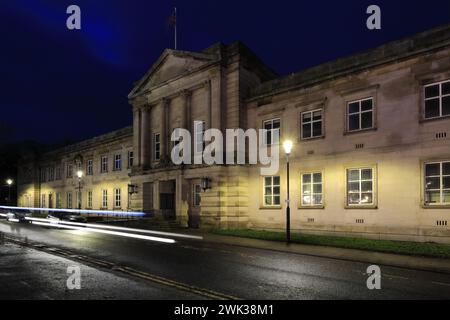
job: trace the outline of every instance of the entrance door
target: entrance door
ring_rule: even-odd
[[[53,208],[53,194],[50,193],[49,195],[48,202],[48,206],[49,208]]]
[[[164,181],[160,182],[160,209],[164,218],[167,220],[173,220],[176,218],[175,197],[176,183],[174,179],[169,181]]]
[[[191,228],[199,228],[200,223],[201,201],[201,181],[199,180],[192,180],[191,187],[190,185],[189,204],[189,210],[188,215],[189,219],[188,222],[188,226]]]

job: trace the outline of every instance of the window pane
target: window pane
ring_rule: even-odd
[[[313,176],[313,181],[314,183],[318,183],[322,182],[322,174],[320,173],[315,173]]]
[[[266,196],[265,199],[265,205],[272,205],[272,197],[270,196]]]
[[[304,184],[303,187],[303,193],[306,194],[310,194],[311,192],[311,185],[309,184]]]
[[[450,175],[450,162],[446,162],[444,163],[443,164],[443,175]]]
[[[448,115],[450,115],[450,96],[447,96],[442,98],[442,114],[443,116]]]
[[[265,190],[265,195],[272,195],[272,188],[270,187],[266,187]]]
[[[274,196],[273,205],[280,205],[280,196]]]
[[[359,192],[360,190],[360,186],[359,182],[350,182],[348,185],[348,191],[351,192]]]
[[[316,121],[321,120],[322,118],[322,111],[317,111],[313,113],[313,120]]]
[[[303,120],[303,122],[310,122],[311,120],[311,113],[309,112],[305,113],[302,114]]]
[[[361,203],[364,204],[369,204],[373,203],[373,197],[372,193],[363,193],[361,197]]]
[[[371,112],[361,113],[361,129],[363,129],[372,128],[373,126],[373,113]]]
[[[303,177],[303,183],[310,183],[311,181],[311,175],[309,174],[304,174]]]
[[[366,100],[361,102],[361,111],[365,111],[372,110],[373,106],[373,101],[371,98],[370,100]]]
[[[272,181],[272,178],[270,177],[265,177],[265,186],[270,186]]]
[[[313,198],[309,195],[303,195],[302,201],[304,205],[308,205],[312,204]]]
[[[440,192],[438,191],[427,191],[425,196],[426,200],[425,198],[426,203],[440,203]]]
[[[318,137],[322,135],[322,123],[320,122],[315,122],[313,125],[313,135],[314,137]]]
[[[427,177],[432,176],[439,176],[440,174],[440,164],[438,163],[436,164],[427,164],[426,167],[426,175]]]
[[[431,118],[440,116],[439,107],[439,99],[433,99],[431,100],[427,100],[425,103],[425,117],[427,118]]]
[[[314,195],[313,198],[313,202],[315,205],[319,205],[322,204],[322,195]]]
[[[450,189],[450,176],[448,177],[443,177],[443,189]]]
[[[450,203],[450,191],[444,191],[443,194],[443,203]]]
[[[432,85],[434,86],[429,86],[425,88],[425,98],[429,98],[439,96],[439,85]]]
[[[366,182],[362,182],[361,185],[362,192],[372,192],[373,190],[372,182],[368,182],[370,181]]]
[[[266,131],[265,134],[265,141],[267,145],[271,145],[272,143],[272,132],[270,131]]]
[[[436,178],[426,178],[426,188],[427,190],[440,189],[440,178],[438,177],[434,177]]]
[[[348,112],[349,114],[354,113],[356,113],[360,111],[359,104],[359,102],[353,102],[355,103],[350,103],[348,106]]]
[[[450,80],[449,82],[443,83],[442,86],[442,93],[443,95],[450,94]]]
[[[322,184],[314,184],[313,187],[313,193],[316,194],[322,193]]]
[[[273,123],[273,129],[279,129],[280,127],[280,120],[275,120]]]
[[[351,204],[359,204],[360,202],[360,198],[359,193],[357,194],[349,194],[348,199],[348,203]]]
[[[364,180],[371,180],[372,178],[372,170],[370,169],[365,169],[361,171],[362,177],[361,179]]]
[[[360,174],[359,170],[349,170],[349,180],[352,181],[358,181],[360,178]]]
[[[309,138],[313,137],[312,136],[311,124],[304,124],[303,127],[303,137],[304,139]]]
[[[359,123],[360,115],[358,114],[354,115],[350,115],[349,118],[349,127],[349,131],[359,130],[360,128]]]
[[[279,187],[280,183],[280,178],[278,175],[277,177],[273,177],[273,183],[274,185],[278,185]]]
[[[276,195],[280,195],[280,187],[274,187],[273,190],[273,194]]]

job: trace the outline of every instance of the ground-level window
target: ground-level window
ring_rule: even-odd
[[[197,184],[193,185],[193,206],[197,207],[200,206],[201,200],[201,186],[200,184]]]
[[[322,176],[322,172],[316,172],[314,173],[302,173],[301,178],[302,206],[318,206],[323,205],[323,195]]]
[[[121,190],[120,188],[116,188],[114,191],[115,196],[114,201],[114,207],[117,208],[121,208]]]
[[[41,207],[44,208],[46,207],[46,196],[47,195],[43,194],[41,196]]]
[[[450,116],[450,80],[447,81],[431,84],[424,87],[424,100],[425,98],[424,107],[424,115],[425,119],[430,119],[442,117],[446,116]]]
[[[281,204],[280,189],[280,177],[278,176],[273,176],[269,177],[265,177],[264,180],[264,205],[267,206],[278,206]]]
[[[450,205],[450,161],[446,161],[445,162],[441,162],[425,163],[425,205]]]
[[[61,194],[62,193],[58,192],[56,194],[56,208],[61,208]]]
[[[106,189],[102,190],[102,208],[106,209],[107,207],[108,209],[108,193]]]
[[[72,194],[71,192],[67,192],[66,197],[67,203],[67,207],[68,209],[72,209]]]
[[[161,141],[160,139],[160,135],[159,133],[155,133],[153,136],[153,149],[154,147],[153,153],[154,161],[159,161],[160,159],[160,151],[161,153],[160,145]]]
[[[92,200],[93,202],[93,194],[92,190],[89,190],[87,193],[87,208],[92,209],[93,205]]]
[[[303,140],[310,139],[320,137],[323,135],[322,129],[323,121],[323,113],[322,108],[318,110],[303,112],[301,115],[301,136]]]
[[[366,99],[353,101],[347,104],[347,131],[351,132],[363,130],[370,129],[374,127],[374,103],[373,98],[368,98]]]
[[[374,205],[374,173],[372,168],[360,168],[356,169],[347,169],[347,201],[349,206],[360,205]]]
[[[76,192],[77,204],[76,202],[77,208],[81,208],[82,200],[82,195],[80,191],[78,191]]]
[[[279,143],[280,135],[280,131],[281,123],[280,119],[272,119],[263,122],[264,136],[264,145],[268,145],[266,146],[277,144]]]

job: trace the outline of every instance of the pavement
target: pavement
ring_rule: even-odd
[[[380,264],[381,272],[381,290],[370,290],[367,286],[368,275],[367,270],[376,255],[371,258],[371,262],[357,261],[352,256],[353,250],[327,248],[329,252],[312,251],[326,248],[291,245],[287,247],[283,244],[249,239],[241,239],[206,234],[204,240],[176,238],[176,242],[171,244],[90,232],[86,230],[65,230],[26,224],[17,224],[0,221],[0,231],[7,238],[17,239],[22,250],[35,250],[47,256],[67,259],[56,272],[62,276],[57,285],[65,285],[67,263],[75,262],[100,272],[85,281],[86,288],[85,297],[90,298],[141,296],[147,299],[156,299],[160,297],[190,299],[198,297],[205,299],[298,300],[333,299],[450,299],[450,274]],[[123,296],[112,295],[113,287],[95,286],[106,274],[141,285],[147,293],[133,295],[135,285],[129,285],[130,291],[125,290]],[[38,281],[32,278],[41,277],[41,273],[51,261],[43,261],[41,267],[30,273],[31,281],[51,282],[51,274]],[[9,285],[18,279],[15,275],[4,276],[0,269],[0,293],[5,294],[5,283]],[[23,271],[19,268],[17,273],[28,274],[28,269]],[[22,260],[15,264],[19,266],[27,263]],[[59,294],[60,298],[71,298]],[[91,288],[86,285],[92,280]],[[0,244],[0,254],[4,248]],[[325,253],[334,257],[324,257]]]

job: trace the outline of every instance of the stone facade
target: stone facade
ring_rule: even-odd
[[[65,191],[75,188],[73,179],[63,179],[58,182],[37,182],[37,170],[53,162],[64,163],[81,155],[83,160],[94,157],[94,164],[100,164],[100,155],[108,153],[112,160],[115,148],[124,154],[133,151],[134,159],[132,168],[119,173],[95,174],[85,185],[97,192],[94,208],[99,208],[100,190],[137,185],[139,192],[130,199],[130,208],[122,205],[122,209],[138,210],[176,220],[182,226],[201,227],[283,229],[285,225],[286,165],[282,156],[279,174],[273,177],[262,177],[258,166],[219,165],[215,166],[197,165],[174,166],[170,161],[171,133],[175,128],[185,128],[193,132],[194,121],[204,121],[204,129],[267,129],[267,124],[278,123],[282,140],[289,139],[295,142],[290,158],[291,216],[293,229],[312,233],[359,236],[374,238],[439,242],[450,243],[449,215],[450,209],[450,176],[446,175],[450,166],[450,96],[450,37],[450,25],[435,29],[361,53],[284,77],[279,77],[266,66],[247,48],[239,42],[230,45],[216,44],[199,53],[170,50],[166,50],[154,65],[136,84],[129,96],[133,114],[133,127],[120,132],[48,154],[38,161],[28,161],[21,171],[34,172],[18,186],[20,199],[31,198],[34,206],[41,205],[38,198],[54,189]],[[205,177],[211,183],[208,189],[200,190]],[[127,201],[127,193],[123,191],[123,201]]]

